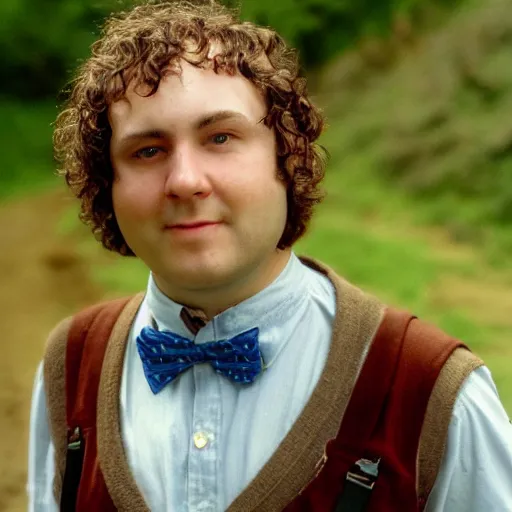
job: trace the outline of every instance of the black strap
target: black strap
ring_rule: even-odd
[[[373,488],[378,477],[378,470],[380,459],[368,460],[370,459],[360,459],[355,463],[347,474],[343,490],[336,503],[335,512],[363,512],[366,510]]]
[[[65,471],[63,481],[60,509],[61,512],[74,512],[76,509],[78,490],[80,483],[85,450],[84,440],[80,428],[77,427],[72,430],[68,436],[68,442]]]

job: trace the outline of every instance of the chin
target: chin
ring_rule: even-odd
[[[170,282],[174,283],[181,288],[196,289],[213,287],[221,285],[227,281],[230,281],[237,272],[236,265],[231,265],[227,262],[222,263],[209,261],[190,261],[192,258],[180,265],[174,265],[167,274]]]

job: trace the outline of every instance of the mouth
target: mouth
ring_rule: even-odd
[[[166,227],[166,229],[174,231],[198,231],[209,227],[216,226],[220,224],[220,222],[206,221],[198,221],[194,222],[190,222],[174,224]]]

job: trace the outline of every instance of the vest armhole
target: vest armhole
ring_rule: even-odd
[[[49,335],[46,346],[43,361],[44,389],[45,389],[50,432],[54,447],[55,466],[54,473],[53,492],[57,503],[59,503],[65,466],[67,443],[66,396],[66,354],[67,340],[73,318],[69,317],[60,322]]]
[[[484,364],[481,360],[464,347],[459,347],[454,350],[444,365],[439,374],[429,400],[421,433],[418,451],[418,484],[418,497],[421,503],[425,503],[434,485],[444,455],[452,413],[460,388],[471,372]]]

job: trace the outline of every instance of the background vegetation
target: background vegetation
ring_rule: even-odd
[[[131,0],[73,0],[62,2],[55,0],[3,0],[0,6],[0,43],[4,49],[3,67],[0,71],[0,77],[4,92],[13,96],[32,99],[54,97],[56,92],[62,88],[77,60],[85,56],[89,45],[96,38],[101,21],[108,13],[130,7],[135,2]],[[305,65],[313,68],[366,36],[386,36],[398,20],[424,23],[439,7],[455,5],[455,0],[364,0],[357,2],[350,0],[267,0],[253,1],[225,0],[226,5],[239,7],[243,18],[274,27],[292,44],[300,49]]]
[[[497,258],[497,249],[508,252],[512,247],[509,225],[512,218],[512,130],[506,114],[512,110],[512,68],[508,63],[512,30],[509,0],[489,0],[475,3],[449,0],[279,0],[245,1],[239,6],[243,17],[276,27],[300,52],[307,71],[333,122],[339,120],[350,127],[350,133],[331,150],[346,153],[351,151],[368,154],[377,178],[385,178],[434,207],[426,214],[430,221],[446,225],[457,240],[488,245]],[[0,43],[5,50],[0,75],[0,116],[10,121],[0,126],[0,135],[8,148],[23,147],[24,158],[20,159],[17,150],[7,152],[0,178],[0,197],[12,194],[18,186],[39,185],[51,177],[50,124],[65,96],[59,93],[70,80],[76,66],[87,54],[90,43],[97,37],[102,18],[110,12],[129,7],[133,0],[77,0],[62,2],[50,0],[6,0],[0,6]],[[225,0],[230,5],[238,4],[238,0]]]
[[[512,36],[511,0],[488,0],[483,2],[436,0],[342,0],[261,0],[257,2],[226,0],[229,5],[238,5],[243,18],[274,26],[299,50],[319,103],[325,107],[331,125],[323,141],[333,156],[327,184],[330,196],[322,212],[330,211],[338,225],[341,219],[372,219],[371,225],[407,218],[410,225],[439,226],[450,243],[468,244],[489,264],[507,274],[510,269],[512,206],[512,68],[509,64]],[[54,184],[50,126],[64,97],[60,92],[98,34],[102,18],[110,12],[130,7],[133,1],[77,0],[62,2],[51,0],[5,0],[0,6],[0,42],[6,50],[0,78],[1,139],[5,148],[0,180],[0,199],[14,196]],[[409,282],[419,295],[425,296],[419,281],[430,273],[414,267],[412,259],[396,268],[396,259],[385,253],[391,248],[384,242],[385,252],[376,260],[392,266],[386,274],[403,278],[404,269],[410,268]],[[317,240],[325,226],[321,225],[317,233],[311,235],[308,247],[321,255],[347,250],[347,233],[340,234],[338,248]],[[378,265],[370,257],[367,277],[356,271],[354,278],[379,289]],[[415,294],[401,296],[399,285],[386,282],[380,288],[405,302]],[[344,267],[361,261],[356,243],[353,255],[344,255]],[[120,272],[118,280],[126,280],[126,272]],[[356,223],[354,234],[361,231]]]
[[[389,302],[409,309],[467,342],[490,366],[507,411],[512,414],[512,65],[512,0],[244,0],[240,8],[243,17],[276,27],[290,43],[299,48],[316,101],[324,108],[330,123],[322,141],[332,155],[326,181],[327,199],[319,209],[310,232],[296,250],[322,259],[352,281]],[[11,338],[0,362],[0,460],[8,461],[0,485],[0,510],[25,511],[26,435],[32,376],[43,349],[45,336],[56,321],[91,302],[144,288],[148,271],[138,262],[105,253],[78,222],[76,204],[58,194],[63,184],[55,178],[51,144],[52,123],[64,98],[60,92],[98,34],[103,16],[131,5],[129,0],[3,0],[0,5],[0,43],[4,49],[0,77],[0,136],[3,160],[0,169],[0,291],[0,325]]]
[[[249,1],[225,0],[228,5],[239,7],[243,18],[273,26],[293,45],[298,48],[318,101],[326,109],[331,125],[323,141],[333,155],[327,185],[330,196],[319,215],[331,215],[335,221],[329,229],[320,222],[304,246],[336,263],[342,261],[347,275],[411,307],[420,307],[428,317],[436,317],[436,305],[421,307],[413,298],[426,296],[425,287],[433,285],[432,267],[414,267],[414,250],[383,241],[382,254],[371,250],[373,242],[367,230],[360,231],[361,221],[373,228],[380,223],[396,226],[396,219],[406,219],[409,226],[438,226],[449,243],[467,244],[489,265],[508,275],[512,245],[512,68],[509,64],[512,41],[512,5],[510,0],[465,1],[443,0],[269,0]],[[100,31],[101,20],[109,13],[132,6],[132,0],[75,0],[64,2],[50,0],[6,0],[0,4],[0,44],[5,48],[3,65],[0,69],[0,136],[5,149],[0,179],[0,199],[25,194],[32,189],[54,186],[51,140],[51,124],[64,97],[60,92]],[[445,327],[472,340],[476,331],[450,312]],[[352,240],[349,232],[339,232],[338,244],[329,244],[333,230],[348,229],[348,219],[355,223],[350,231],[359,241]],[[128,272],[109,273],[122,288]],[[396,265],[398,254],[407,255],[402,265]],[[68,225],[75,227],[74,213]],[[408,284],[399,285],[406,274]]]

